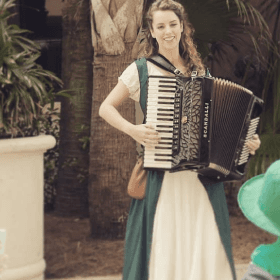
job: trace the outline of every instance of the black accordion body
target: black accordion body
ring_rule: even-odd
[[[159,143],[154,149],[144,149],[144,168],[153,169],[170,170],[170,172],[185,170],[195,170],[200,174],[219,181],[226,181],[239,180],[243,177],[249,156],[249,150],[245,144],[256,132],[259,121],[259,116],[262,110],[263,101],[254,95],[251,91],[237,84],[221,79],[204,76],[194,76],[190,77],[178,76],[149,76],[148,81],[147,100],[145,118],[147,123],[152,124],[162,137]]]

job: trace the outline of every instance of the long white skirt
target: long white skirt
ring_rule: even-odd
[[[229,263],[223,246],[220,237],[215,219],[214,212],[206,190],[198,178],[196,172],[186,171],[173,173],[165,172],[164,178],[156,210],[154,223],[151,252],[149,270],[149,280],[233,280]]]

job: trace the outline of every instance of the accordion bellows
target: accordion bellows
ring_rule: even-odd
[[[256,133],[263,104],[262,100],[257,97],[248,89],[229,81],[205,76],[201,77],[163,76],[149,76],[148,82],[147,103],[145,116],[146,122],[152,124],[161,136],[161,142],[153,149],[144,149],[144,168],[169,170],[172,172],[191,169],[207,177],[220,181],[240,180],[244,175],[245,167],[249,157],[249,150],[246,146],[246,142]]]

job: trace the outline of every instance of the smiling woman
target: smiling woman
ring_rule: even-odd
[[[153,170],[149,172],[145,199],[132,201],[127,227],[123,280],[158,280],[185,279],[194,280],[235,279],[230,243],[229,220],[223,187],[222,183],[207,186],[202,184],[196,173],[188,170],[174,173]],[[147,17],[148,26],[144,48],[145,57],[157,54],[161,54],[166,58],[179,70],[189,76],[194,65],[201,76],[205,73],[204,67],[193,43],[192,36],[193,30],[186,17],[183,7],[177,2],[170,0],[158,0],[153,3],[148,12]],[[147,79],[147,75],[166,75],[168,74],[143,58],[128,67],[119,78],[119,82],[102,104],[99,111],[101,117],[113,126],[129,135],[146,148],[157,146],[160,140],[159,134],[150,124],[136,125],[132,124],[123,118],[116,109],[125,99],[129,97],[139,102],[144,89],[140,87],[137,65],[141,64],[146,70],[140,76],[140,80]]]
[[[199,75],[203,75],[205,71],[204,65],[202,63],[200,56],[192,39],[194,30],[183,7],[178,3],[174,1],[155,1],[148,11],[146,16],[147,22],[146,39],[143,43],[143,56],[148,57],[160,53],[166,57],[175,66],[179,66],[181,65],[186,68],[187,72],[185,73],[187,76],[191,74],[191,67],[196,66]],[[156,37],[155,38],[157,31],[164,32],[167,40],[169,35],[174,36],[176,42],[178,38],[178,42],[179,50],[176,46],[177,51],[173,52],[168,51],[168,52],[161,53],[162,50],[159,50],[159,44]],[[179,65],[176,65],[176,60],[179,60]]]
[[[141,200],[132,200],[127,226],[123,278],[125,280],[171,280],[175,279],[202,280],[215,280],[219,279],[228,280],[236,279],[231,251],[229,219],[223,184],[214,182],[206,183],[198,177],[197,173],[188,170],[172,173],[162,170],[151,169],[148,173],[145,198]],[[146,108],[146,103],[143,97],[146,93],[145,85],[149,75],[162,76],[171,75],[145,59],[155,55],[161,55],[168,59],[173,65],[187,76],[190,76],[192,70],[195,66],[200,76],[206,72],[192,39],[193,29],[188,21],[183,6],[174,0],[156,0],[151,6],[147,14],[148,27],[145,32],[145,39],[143,49],[144,57],[130,64],[120,77],[118,83],[100,106],[99,113],[108,123],[130,136],[146,149],[157,147],[166,144],[161,138],[160,131],[154,128],[154,124],[150,123],[135,125],[127,121],[119,114],[117,107],[129,97],[140,103],[144,112]]]

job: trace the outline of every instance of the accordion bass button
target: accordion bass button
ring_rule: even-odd
[[[188,119],[188,117],[187,116],[183,116],[181,121],[182,121],[183,124],[187,123]]]

